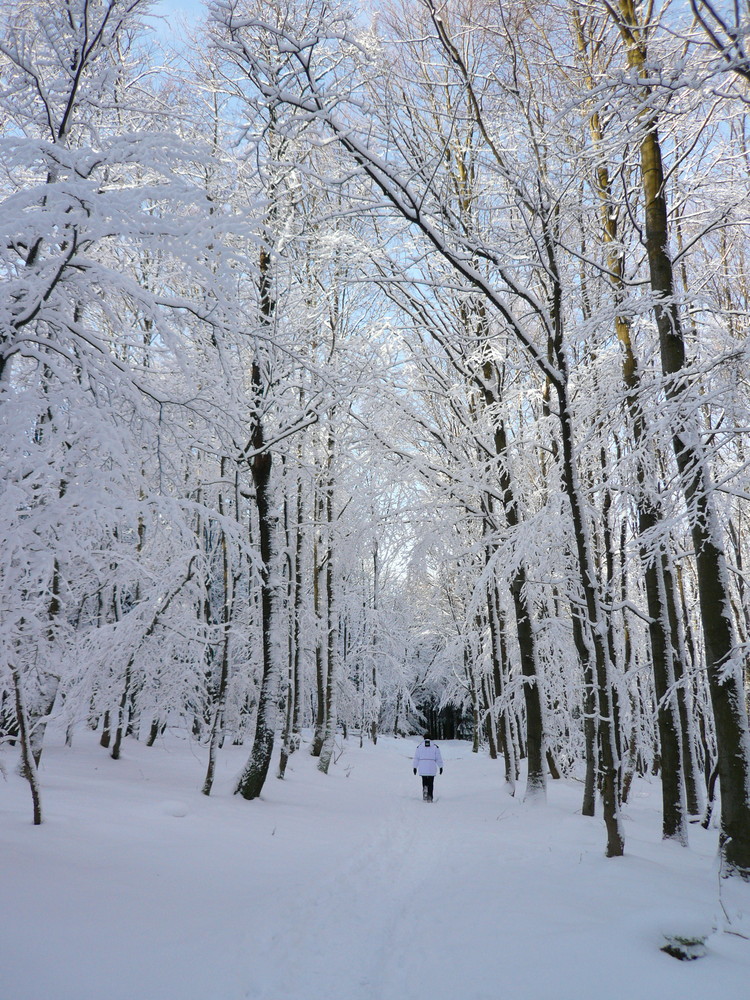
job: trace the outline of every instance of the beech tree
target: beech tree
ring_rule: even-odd
[[[644,199],[644,232],[666,395],[675,408],[672,443],[688,511],[695,554],[707,672],[717,734],[718,763],[722,795],[722,829],[720,849],[728,873],[735,871],[750,878],[750,736],[742,679],[741,663],[730,601],[724,541],[716,508],[711,472],[701,442],[701,428],[693,407],[686,405],[692,393],[687,374],[687,351],[682,313],[677,296],[677,284],[670,250],[670,228],[665,170],[659,132],[659,103],[649,100],[653,91],[647,80],[650,26],[643,21],[638,5],[624,0],[619,4],[617,20],[630,66],[642,80],[648,110],[642,115],[640,142],[641,171]]]
[[[210,332],[202,301],[191,300],[188,281],[215,291],[215,270],[206,265],[211,244],[214,263],[222,254],[204,195],[180,171],[197,151],[165,131],[164,107],[148,86],[138,42],[147,3],[118,0],[31,4],[18,0],[4,14],[2,57],[4,123],[3,242],[0,269],[4,286],[0,415],[5,427],[3,509],[11,546],[3,561],[3,658],[24,689],[28,719],[21,721],[38,759],[44,725],[59,698],[84,715],[89,706],[73,692],[98,662],[109,664],[110,680],[102,673],[88,689],[114,686],[118,718],[113,724],[117,752],[136,687],[135,668],[167,612],[174,612],[196,569],[195,537],[185,505],[169,494],[174,436],[170,418],[180,413],[202,434],[211,411],[217,414],[213,369],[203,367],[202,341]],[[162,560],[159,572],[147,562],[152,555]],[[97,644],[109,636],[108,657]]]

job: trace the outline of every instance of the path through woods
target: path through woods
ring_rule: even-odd
[[[200,795],[204,752],[174,735],[152,750],[129,740],[122,761],[112,762],[86,733],[71,750],[52,743],[41,767],[46,823],[33,829],[26,785],[13,772],[11,754],[2,755],[8,776],[0,788],[0,886],[5,916],[0,934],[0,1000],[484,1000],[632,1000],[634,996],[671,1000],[742,995],[750,975],[750,943],[738,937],[714,933],[702,960],[681,963],[659,951],[665,933],[707,933],[718,918],[715,832],[692,828],[689,851],[660,840],[659,785],[641,782],[625,812],[628,852],[623,859],[605,860],[603,824],[579,814],[581,786],[575,781],[551,783],[548,805],[526,806],[503,793],[501,766],[459,742],[441,744],[447,765],[432,806],[423,803],[409,762],[416,741],[382,738],[376,747],[348,743],[327,777],[303,751],[292,757],[286,781],[269,780],[261,800],[249,804],[230,792],[244,759],[242,747],[222,751],[213,797]]]

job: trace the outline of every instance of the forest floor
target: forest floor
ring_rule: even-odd
[[[581,785],[574,781],[550,782],[547,804],[528,805],[504,792],[501,765],[462,742],[441,743],[446,765],[433,805],[423,803],[410,761],[416,740],[381,738],[376,747],[348,741],[327,777],[318,772],[305,747],[292,757],[285,781],[269,777],[261,799],[250,803],[230,793],[248,750],[234,747],[222,751],[213,796],[201,795],[206,751],[172,733],[151,749],[129,740],[120,761],[112,761],[90,733],[81,733],[71,749],[53,741],[45,751],[41,772],[45,823],[34,829],[28,788],[15,773],[13,752],[3,751],[4,780],[0,777],[0,1000],[653,1000],[748,996],[750,940],[725,931],[716,865],[717,831],[691,827],[688,850],[660,840],[659,783],[637,782],[625,811],[626,857],[606,860],[603,821],[580,816]],[[666,935],[708,935],[705,957],[680,962],[661,951]]]

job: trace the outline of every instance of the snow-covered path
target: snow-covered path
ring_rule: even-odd
[[[659,951],[663,933],[708,932],[719,917],[714,861],[716,833],[692,829],[689,851],[660,841],[657,785],[640,784],[626,813],[627,857],[606,861],[602,823],[579,816],[580,787],[575,783],[554,783],[546,806],[527,806],[504,795],[499,765],[460,743],[442,744],[447,770],[436,782],[436,803],[424,805],[409,763],[414,741],[381,739],[376,748],[347,745],[330,776],[319,775],[307,754],[296,754],[284,783],[270,777],[262,800],[249,804],[230,794],[233,776],[245,761],[245,749],[225,750],[212,798],[199,794],[205,763],[200,752],[175,737],[152,749],[129,742],[124,760],[114,762],[86,735],[74,749],[51,748],[42,772],[46,824],[32,829],[27,791],[5,759],[9,777],[0,788],[0,884],[4,915],[0,932],[0,1000],[548,1000],[698,1000],[712,995],[745,996],[750,975],[750,942],[723,933],[711,936],[706,958],[682,964]]]

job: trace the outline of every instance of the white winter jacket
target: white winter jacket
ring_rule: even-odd
[[[417,771],[420,776],[433,776],[437,774],[439,768],[443,768],[443,760],[438,746],[432,741],[422,742],[417,746],[413,760],[413,766]]]

